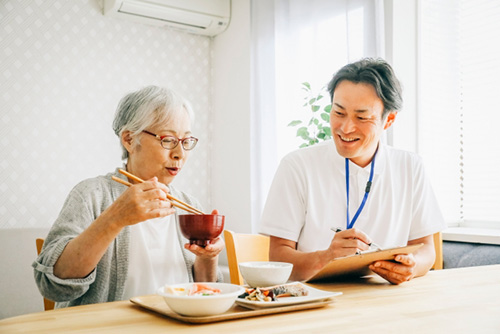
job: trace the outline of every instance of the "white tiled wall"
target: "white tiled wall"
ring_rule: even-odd
[[[109,172],[121,164],[119,143],[110,126],[118,100],[128,92],[150,84],[171,86],[190,100],[197,115],[193,133],[200,138],[200,143],[192,154],[187,166],[175,182],[177,186],[197,197],[209,209],[211,204],[209,188],[210,162],[208,139],[210,115],[211,38],[102,16],[100,0],[0,0],[0,228],[49,227],[56,217],[70,189],[80,180]]]

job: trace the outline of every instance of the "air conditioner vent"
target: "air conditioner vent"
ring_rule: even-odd
[[[230,0],[122,0],[104,0],[104,15],[117,17],[130,20],[141,23],[150,24],[158,26],[167,26],[198,34],[213,36],[225,30],[228,26],[230,13]]]

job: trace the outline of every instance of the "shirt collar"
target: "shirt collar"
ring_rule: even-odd
[[[382,173],[384,169],[386,164],[387,150],[387,145],[379,141],[379,146],[376,158],[375,166],[374,170],[374,174],[378,175]],[[345,158],[338,154],[336,149],[335,144],[332,139],[330,147],[333,156],[334,168],[340,172],[345,176]],[[363,168],[358,166],[351,162],[350,165],[350,173],[355,174],[361,172],[369,174],[370,172],[371,164],[370,164]]]

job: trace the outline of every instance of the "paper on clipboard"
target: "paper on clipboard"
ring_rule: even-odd
[[[327,279],[331,277],[340,276],[358,273],[368,273],[368,266],[375,261],[382,260],[393,260],[397,254],[409,254],[414,252],[424,244],[420,244],[410,245],[409,246],[399,247],[372,252],[368,252],[335,259],[331,261],[326,265],[315,275],[305,282],[308,282]]]

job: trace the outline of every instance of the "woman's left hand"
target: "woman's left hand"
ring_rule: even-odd
[[[210,259],[215,257],[225,248],[225,244],[221,237],[217,237],[216,239],[212,240],[207,246],[203,247],[193,244],[185,243],[184,247],[190,251],[198,257],[204,259]]]
[[[204,248],[194,244],[193,245],[185,244],[185,248],[189,250],[196,255],[196,257],[193,268],[193,275],[194,281],[199,282],[213,282],[217,281],[217,276],[218,254],[221,252],[225,245],[221,237],[219,237],[211,241],[211,243]]]
[[[195,244],[190,244],[188,243],[183,246],[190,251],[197,256],[196,257],[193,267],[193,277],[195,282],[213,282],[217,281],[217,274],[218,256],[225,246],[223,239],[220,236],[212,240],[211,240],[209,244],[204,247],[199,246]],[[211,214],[218,214],[217,210],[213,210]]]
[[[207,259],[212,259],[216,257],[224,248],[225,244],[220,236],[215,239],[211,240],[207,246],[203,247],[193,244],[188,243],[183,246],[189,250],[197,256],[200,260]],[[218,214],[218,210],[214,209],[210,214],[216,215]]]

